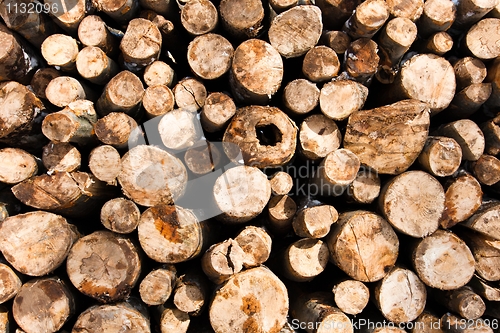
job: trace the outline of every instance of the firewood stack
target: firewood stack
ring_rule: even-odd
[[[0,333],[106,332],[207,333],[300,333],[490,333],[500,330],[500,0],[213,0],[0,0]]]

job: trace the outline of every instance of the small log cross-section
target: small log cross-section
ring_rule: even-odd
[[[354,112],[360,110],[363,106],[368,96],[368,88],[358,82],[349,80],[340,80],[326,83],[321,89],[319,99],[320,108],[324,115],[336,121],[340,121],[346,119]]]
[[[310,112],[318,105],[319,101],[320,90],[318,88],[315,84],[305,79],[297,79],[288,83],[285,87],[283,93],[283,102],[286,108],[290,112],[295,115],[301,115],[306,114]]]
[[[98,231],[81,238],[73,246],[68,256],[66,269],[69,277],[73,285],[81,292],[102,302],[113,302],[127,298],[133,288],[138,281],[141,269],[141,265],[139,255],[137,249],[130,240],[108,231]]]
[[[245,257],[245,253],[241,248],[237,242],[232,239],[225,240],[226,241],[212,245],[205,253],[202,258],[201,264],[204,272],[212,282],[220,285],[221,284],[235,274],[240,272],[243,268],[243,262]]]
[[[122,112],[111,112],[97,121],[94,126],[95,135],[101,142],[107,145],[110,145],[118,149],[126,148],[132,146],[140,133],[137,122],[133,118]]]
[[[370,293],[368,288],[363,282],[355,280],[344,280],[333,287],[332,291],[334,295],[335,303],[339,309],[343,312],[347,314],[356,315],[362,312],[367,305],[370,297]]]
[[[450,290],[460,288],[469,282],[474,273],[475,267],[474,258],[469,248],[464,241],[459,238],[453,233],[441,230],[437,230],[435,233],[419,241],[415,247],[412,254],[412,259],[415,270],[421,280],[427,285],[431,287],[443,290]]]
[[[209,33],[197,37],[189,44],[187,52],[188,62],[190,67],[195,74],[200,77],[207,80],[216,79],[222,76],[230,69],[232,57],[234,53],[234,49],[230,42],[224,37],[217,34]],[[189,4],[197,1],[190,1]],[[204,0],[205,2],[210,3],[209,1]]]
[[[476,273],[482,278],[488,281],[496,281],[500,279],[500,243],[499,241],[478,233],[470,232],[461,232],[460,235],[465,241],[470,248],[474,257]]]
[[[56,66],[62,70],[68,72],[74,72],[76,68],[76,60],[79,50],[77,40],[69,36],[61,34],[54,34],[45,39],[41,46],[41,52],[43,57],[49,65]]]
[[[198,316],[203,310],[206,303],[207,293],[207,285],[205,277],[199,271],[192,271],[179,277],[177,280],[175,289],[173,293],[173,304],[180,310],[192,316]]]
[[[92,150],[89,156],[89,168],[94,176],[98,179],[110,185],[116,185],[116,178],[120,172],[120,165],[121,161],[120,159],[120,155],[117,150],[113,147],[108,145],[103,145],[97,147]]]
[[[384,186],[379,197],[379,205],[381,210],[388,221],[394,228],[403,233],[415,237],[424,237],[429,235],[438,229],[440,219],[443,213],[445,206],[445,192],[439,181],[430,175],[422,171],[408,171],[395,177],[388,183]],[[404,197],[400,193],[405,193]]]
[[[339,219],[328,236],[326,242],[329,248],[332,261],[340,268],[350,276],[355,279],[364,282],[374,282],[383,278],[391,269],[395,263],[398,256],[399,246],[399,241],[396,234],[388,222],[381,217],[373,213],[366,211],[352,211],[340,215]]]
[[[224,93],[219,92],[209,93],[201,110],[200,117],[201,125],[205,131],[211,133],[223,130],[227,127],[227,125],[236,112],[236,105],[231,97]]]
[[[350,18],[345,22],[344,29],[353,39],[364,38],[362,37],[370,38],[382,27],[390,15],[389,8],[386,2],[382,0],[368,0],[357,6],[356,9]]]
[[[76,171],[80,168],[81,164],[81,155],[77,148],[69,143],[54,143],[52,142],[43,147],[42,158],[42,162],[44,166],[49,174],[53,173],[54,171],[61,172],[71,172]]]
[[[78,317],[73,327],[73,332],[118,332],[126,327],[133,327],[134,331],[138,333],[150,333],[150,323],[148,318],[138,310],[134,308],[128,303],[119,303],[115,304],[109,305],[92,306],[81,313]],[[129,326],[124,326],[126,322]]]
[[[114,232],[124,234],[133,232],[138,226],[140,219],[140,211],[136,204],[132,201],[124,198],[115,198],[108,201],[102,206],[100,214],[100,220],[104,227]]]
[[[463,225],[485,235],[493,238],[500,241],[500,205],[497,201],[489,205],[485,205],[480,208],[477,212],[466,221],[461,225]]]
[[[271,188],[272,194],[276,196],[288,194],[291,190],[293,186],[294,182],[293,178],[287,173],[283,171],[279,171],[271,176],[270,179]]]
[[[144,88],[142,83],[138,77],[129,71],[122,71],[113,77],[106,85],[101,96],[96,103],[96,109],[101,116],[105,116],[112,112],[124,112],[133,117],[136,116],[144,93]]]
[[[209,310],[210,323],[216,333],[242,333],[249,332],[278,333],[285,324],[289,308],[288,293],[284,284],[275,276],[273,272],[262,266],[244,271],[234,275],[219,289],[215,293],[214,297]]]
[[[239,39],[255,38],[260,34],[263,27],[262,24],[264,17],[264,10],[262,2],[259,0],[222,0],[219,6],[219,10],[222,22],[225,29],[227,31],[232,35]]]
[[[182,26],[191,34],[197,36],[206,34],[212,31],[216,28],[218,21],[218,16],[217,9],[211,1],[205,0],[194,0],[192,1],[188,1],[181,11],[180,17]]]
[[[140,18],[135,18],[128,23],[127,29],[120,43],[120,49],[122,52],[125,65],[130,71],[137,71],[158,60],[162,44],[162,37],[160,31],[154,23],[146,19]]]
[[[463,119],[447,124],[437,130],[440,135],[446,136],[454,139],[460,146],[462,150],[462,159],[470,161],[477,161],[483,153],[485,148],[485,138],[478,125],[470,119]]]
[[[344,147],[350,150],[359,157],[360,162],[368,166],[377,172],[383,174],[398,174],[406,170],[417,158],[424,146],[428,133],[430,122],[429,108],[427,104],[413,100],[406,100],[379,108],[354,112],[349,118],[344,139]]]
[[[468,286],[465,286],[458,289],[447,291],[440,291],[436,292],[435,298],[448,309],[453,312],[468,320],[474,320],[479,318],[485,313],[486,306],[481,297],[477,294]]]
[[[0,165],[0,182],[8,184],[16,184],[25,180],[37,174],[38,172],[38,168],[37,159],[32,155],[21,149],[15,148],[5,148],[0,150],[0,161],[3,161]]]
[[[329,259],[329,251],[327,245],[322,241],[318,239],[304,238],[293,243],[284,251],[283,258],[283,269],[282,273],[290,280],[300,282],[310,281],[315,277],[324,271]]]
[[[283,112],[277,108],[273,107],[255,106],[248,106],[239,109],[224,133],[223,142],[231,143],[237,145],[241,150],[245,164],[259,168],[272,167],[277,167],[285,164],[291,160],[295,152],[297,133],[297,128],[294,122]],[[232,145],[224,145],[225,150],[230,149]]]
[[[266,262],[270,255],[272,242],[270,235],[262,227],[246,226],[234,239],[244,253],[243,264],[246,268],[258,266]]]
[[[330,231],[331,225],[338,221],[338,212],[333,206],[327,205],[320,205],[318,206],[308,207],[299,211],[295,217],[292,224],[295,234],[300,237],[317,238],[317,239],[325,237]]]
[[[61,216],[52,213],[41,211],[34,211],[9,217],[0,224],[0,249],[6,260],[18,271],[24,274],[32,276],[42,276],[50,273],[60,266],[66,258],[74,242],[78,239],[79,235],[74,226],[67,223],[66,219]]]
[[[141,300],[148,305],[162,305],[168,300],[175,286],[176,280],[176,268],[172,265],[165,265],[163,267],[153,270],[144,277],[140,284],[139,289]]]
[[[300,126],[299,139],[299,152],[308,159],[317,160],[325,157],[330,153],[338,149],[340,146],[342,139],[342,135],[335,122],[324,115],[320,114],[314,114],[303,120]]]

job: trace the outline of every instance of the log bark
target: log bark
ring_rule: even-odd
[[[179,159],[165,151],[152,146],[139,145],[128,151],[122,158],[121,163],[122,167],[118,176],[118,180],[125,195],[138,204],[149,207],[161,204],[173,204],[185,191],[187,180],[187,172],[185,167]]]
[[[495,60],[487,67],[487,74],[485,82],[491,83],[492,91],[489,99],[486,103],[486,105],[492,108],[497,109],[500,105],[500,61]]]
[[[490,83],[479,83],[475,84],[472,84],[466,87],[458,93],[456,94],[448,108],[443,115],[450,115],[451,118],[467,118],[474,114],[489,98],[492,92],[492,87]]]
[[[75,310],[75,302],[74,297],[68,287],[58,278],[52,277],[31,280],[23,285],[14,300],[12,310],[13,316],[17,324],[27,333],[33,333],[37,332],[44,333],[49,333],[58,332]]]
[[[439,181],[429,174],[422,171],[408,171],[395,177],[384,186],[379,197],[379,206],[387,220],[396,230],[413,237],[422,238],[431,234],[437,230],[439,226],[439,222],[445,208],[445,195],[444,190]],[[402,197],[401,193],[406,193]]]
[[[342,31],[336,30],[324,30],[321,38],[324,43],[329,47],[335,51],[339,55],[343,55],[352,41],[348,34]]]
[[[141,216],[138,228],[138,234],[140,243],[142,248],[147,255],[154,260],[161,263],[177,263],[186,261],[201,255],[203,250],[208,246],[208,225],[204,222],[198,222],[196,218],[192,212],[183,208],[170,205],[157,205],[146,210]]]
[[[423,12],[418,23],[418,33],[425,38],[436,32],[443,31],[447,31],[452,25],[456,17],[456,7],[451,0],[431,0],[425,1],[424,5]]]
[[[48,67],[46,68],[42,68],[36,71],[30,83],[31,88],[32,87],[33,91],[38,98],[43,99],[47,99],[45,92],[47,85],[55,78],[61,76],[60,72],[53,68]]]
[[[321,18],[321,11],[318,7],[310,5],[302,5],[293,7],[275,17],[271,23],[269,30],[269,40],[272,46],[285,58],[294,58],[303,55],[317,44],[321,35],[323,28],[323,24]],[[293,21],[293,25],[289,24]]]
[[[24,204],[34,208],[51,211],[69,216],[81,217],[91,213],[103,200],[107,200],[111,196],[115,194],[113,189],[111,189],[88,173],[82,172],[55,172],[50,175],[46,174],[33,177],[12,187],[12,191],[18,200]]]
[[[31,49],[24,45],[20,37],[17,36],[13,33],[4,25],[0,23],[0,43],[1,47],[0,58],[0,81],[14,80],[25,84],[29,83],[39,64],[41,59],[39,59]]]
[[[113,77],[106,85],[102,94],[96,103],[96,109],[101,117],[105,116],[112,112],[123,112],[133,117],[138,115],[140,105],[144,92],[144,88],[142,83],[136,75],[129,71],[122,71]]]
[[[317,239],[323,238],[329,234],[332,225],[338,221],[338,212],[333,206],[327,205],[320,205],[318,206],[308,207],[299,211],[295,217],[292,224],[295,234],[300,237],[316,238]]]
[[[173,86],[174,79],[175,77],[175,73],[171,66],[166,63],[162,61],[155,61],[147,66],[144,71],[143,78],[147,86],[165,85],[169,87]]]
[[[78,38],[82,44],[88,47],[98,47],[109,56],[112,56],[116,54],[118,50],[118,43],[115,37],[112,35],[104,21],[97,15],[88,15],[81,21],[78,27]]]
[[[309,113],[318,105],[319,101],[320,91],[315,84],[305,79],[297,79],[290,82],[285,86],[282,99],[287,111],[294,115],[303,115]]]
[[[70,103],[61,111],[49,114],[44,119],[42,123],[42,131],[45,136],[55,143],[68,142],[74,142],[83,145],[87,144],[93,141],[95,137],[94,130],[94,125],[97,121],[97,116],[92,102],[85,100],[78,100]]]
[[[460,59],[454,63],[453,68],[454,68],[457,85],[457,90],[461,91],[463,89],[473,84],[477,84],[483,82],[487,75],[487,70],[485,64],[480,60],[476,58],[472,57],[466,57]]]
[[[133,201],[122,198],[115,198],[108,201],[102,206],[100,214],[100,221],[107,229],[116,233],[125,234],[133,232],[137,227],[139,223],[141,214],[138,207]]]
[[[222,175],[218,177],[214,186],[214,198],[217,206],[222,213],[217,218],[225,222],[232,223],[243,223],[249,221],[262,212],[268,202],[271,195],[271,187],[266,175],[258,169],[250,166],[238,166],[225,171]]]
[[[500,261],[500,242],[490,237],[469,231],[470,232],[460,232],[460,236],[464,239],[470,248],[474,257],[475,261],[476,272],[479,276],[488,281],[495,281],[500,280],[500,269],[498,265]]]
[[[307,52],[303,60],[302,69],[304,76],[313,82],[324,82],[329,81],[337,75],[340,68],[340,64],[336,52],[331,48],[321,45],[323,46],[315,46],[308,51]]]
[[[457,3],[456,19],[453,25],[453,29],[466,29],[473,24],[477,22],[489,12],[498,4],[497,0],[482,1],[472,0],[465,0]]]
[[[69,278],[74,286],[82,293],[93,298],[105,303],[119,301],[127,298],[139,279],[139,275],[141,270],[141,264],[137,248],[133,244],[130,240],[119,235],[106,231],[97,231],[79,239],[72,247],[67,259],[67,271]]]
[[[463,42],[464,47],[474,56],[482,60],[494,59],[500,55],[500,45],[496,45],[495,41],[500,40],[500,19],[492,18],[488,18],[480,21],[469,29]]]
[[[279,171],[271,176],[270,178],[270,182],[272,194],[276,196],[279,195],[284,195],[288,194],[291,190],[292,189],[294,180],[292,178],[289,174],[283,171]]]
[[[476,179],[482,184],[490,186],[495,184],[500,181],[500,160],[493,156],[489,155],[482,155],[477,161],[473,162],[472,167],[472,172]]]
[[[117,182],[116,179],[120,172],[120,155],[117,150],[113,147],[108,145],[103,145],[97,147],[92,150],[89,156],[89,168],[92,173],[95,177],[101,181],[105,182],[109,185],[116,185]]]
[[[223,142],[237,145],[241,150],[245,164],[259,168],[272,167],[276,167],[284,165],[290,161],[294,155],[296,147],[297,129],[295,123],[286,114],[276,107],[248,106],[239,109],[224,133]],[[230,156],[229,150],[231,145],[223,145],[226,152]]]
[[[450,228],[460,222],[464,221],[473,215],[478,210],[481,205],[483,192],[479,183],[474,177],[465,173],[460,174],[445,185],[446,190],[445,195],[445,209],[440,221],[440,226],[443,228]]]
[[[236,0],[222,0],[219,5],[219,11],[222,24],[225,30],[234,37],[240,40],[250,38],[255,38],[260,34],[263,27],[264,9],[262,2],[257,0],[248,1]]]
[[[317,160],[324,158],[330,153],[338,149],[341,145],[342,135],[335,122],[324,115],[320,114],[316,114],[310,116],[305,119],[300,126],[299,137],[299,152],[308,159]]]
[[[236,49],[233,57],[229,79],[232,91],[234,96],[238,101],[259,104],[267,104],[271,98],[279,89],[283,78],[283,61],[280,54],[272,45],[257,39],[250,39],[240,44]]]
[[[177,271],[173,265],[165,265],[160,268],[155,269],[148,273],[140,283],[139,290],[141,300],[148,305],[162,305],[169,299],[176,284],[176,277]]]
[[[158,60],[162,45],[162,37],[160,31],[154,23],[148,20],[141,18],[133,18],[128,24],[127,29],[120,43],[120,49],[122,52],[124,65],[129,71],[137,72],[157,60]]]
[[[117,23],[122,25],[126,25],[133,17],[135,17],[139,9],[139,1],[135,0],[121,0],[117,1],[107,0],[96,0],[94,4],[98,10],[103,12]]]
[[[234,275],[219,289],[215,293],[215,295],[210,305],[209,316],[211,325],[216,333],[238,333],[249,332],[278,333],[285,324],[289,306],[288,301],[288,292],[283,283],[268,269],[262,266],[244,271]]]
[[[207,80],[211,80],[219,78],[229,71],[234,53],[234,49],[230,42],[224,37],[220,35],[212,33],[206,33],[193,39],[193,41],[189,44],[187,52],[187,60],[192,71],[199,77]],[[188,2],[188,4],[197,2],[202,3],[212,3],[207,0],[196,0]],[[213,11],[216,11],[215,6]],[[188,7],[186,6],[183,11]]]
[[[120,112],[111,112],[96,122],[94,126],[95,135],[102,143],[113,146],[118,149],[126,148],[129,144],[135,143],[135,139],[140,133],[137,122],[131,117],[124,113]]]
[[[452,138],[436,136],[429,136],[423,149],[418,158],[418,161],[424,170],[437,177],[441,177],[450,176],[456,172],[460,166],[462,159],[462,150],[458,143]]]
[[[340,30],[342,26],[351,15],[358,5],[363,2],[359,0],[343,0],[339,1],[329,0],[316,0],[316,5],[321,9],[323,21],[326,28],[332,30]]]
[[[173,91],[176,103],[179,108],[192,112],[196,112],[204,106],[207,96],[207,91],[203,83],[193,78],[183,78],[179,83],[174,86]]]
[[[6,302],[16,296],[19,292],[21,290],[22,282],[20,278],[16,272],[10,267],[6,264],[0,263],[0,275],[2,282],[0,286],[0,303],[2,304]]]
[[[76,227],[67,223],[66,219],[61,216],[51,213],[40,211],[33,212],[12,216],[3,221],[0,227],[0,249],[7,260],[15,269],[23,274],[34,276],[42,276],[52,272],[64,262],[73,244],[79,236]]]
[[[259,266],[267,261],[271,253],[272,239],[265,229],[261,227],[252,226],[248,226],[238,233],[238,234],[234,239],[239,246],[244,251],[243,265],[245,268],[249,268]]]
[[[165,114],[161,119],[158,125],[158,129],[161,140],[166,147],[173,150],[179,150],[191,147],[200,140],[203,134],[202,129],[196,117],[196,113],[191,112],[185,109],[176,109]]]
[[[358,172],[355,179],[349,186],[346,192],[346,194],[349,198],[355,202],[362,204],[369,204],[373,202],[379,196],[381,188],[381,182],[379,177],[377,173],[370,169],[366,167],[362,166]]]
[[[313,185],[318,195],[340,196],[344,193],[349,184],[353,182],[360,168],[360,160],[354,153],[347,149],[343,148],[331,152],[323,159],[314,174],[310,184]]]
[[[484,205],[473,215],[469,219],[463,223],[463,225],[478,232],[495,239],[500,241],[500,205],[496,203],[493,203]]]
[[[371,0],[363,2],[357,6],[355,11],[347,21],[345,22],[343,30],[353,39],[363,38],[372,38],[378,30],[383,26],[389,17],[390,14],[389,7],[385,1],[377,0]]]
[[[232,98],[226,94],[221,92],[213,92],[208,95],[201,110],[200,117],[201,125],[205,131],[212,133],[220,131],[226,128],[229,122],[236,112],[236,106]]]
[[[494,302],[500,301],[500,288],[485,280],[479,276],[475,274],[472,279],[467,286],[470,286],[474,292],[478,294],[482,298],[486,301],[496,301]]]
[[[424,284],[413,271],[395,266],[376,286],[374,292],[374,296],[377,306],[385,318],[395,323],[402,323],[414,320],[423,312],[426,304],[427,294],[426,288]]]
[[[412,252],[412,261],[416,272],[420,279],[428,286],[443,290],[451,290],[459,288],[467,284],[474,274],[474,258],[468,246],[459,238],[453,233],[441,230],[437,230],[435,233],[419,241]]]
[[[39,170],[37,160],[34,156],[19,148],[5,148],[0,150],[0,160],[3,162],[0,166],[0,182],[8,184],[17,184],[37,174]]]
[[[142,105],[145,110],[147,118],[152,118],[163,115],[173,110],[175,105],[175,100],[174,95],[172,91],[168,86],[164,85],[158,85],[154,86],[150,86],[146,88],[142,101]]]
[[[282,274],[290,280],[298,282],[303,282],[310,281],[323,272],[329,260],[329,253],[328,246],[322,241],[318,239],[304,238],[293,243],[287,247],[283,254],[283,269]]]
[[[279,234],[283,234],[287,232],[291,229],[293,217],[297,211],[297,204],[290,196],[286,195],[279,196],[275,196],[270,199],[268,205],[268,221],[269,226],[274,232]]]
[[[470,161],[477,161],[483,153],[485,148],[485,141],[484,136],[477,124],[468,119],[462,119],[445,125],[439,128],[437,132],[441,135],[452,138],[459,144],[462,150],[462,159]]]
[[[334,295],[334,300],[337,307],[343,312],[347,314],[354,315],[360,314],[367,305],[370,297],[370,292],[367,286],[362,282],[355,280],[351,280],[347,279],[338,283],[333,287],[332,291]]]
[[[245,253],[234,239],[228,239],[223,242],[212,245],[205,253],[202,258],[201,263],[203,271],[211,281],[218,285],[229,279],[233,275],[240,272],[243,268],[243,264],[245,256]]]
[[[336,225],[327,237],[326,242],[329,248],[331,259],[337,266],[354,279],[364,282],[374,282],[383,278],[391,269],[395,263],[398,255],[399,243],[398,237],[390,225],[381,217],[371,212],[358,210],[346,213],[340,215]]]
[[[291,304],[290,315],[298,321],[307,333],[326,332],[353,333],[353,327],[349,318],[344,313],[334,306],[332,298],[330,294],[318,292],[316,293],[301,295]]]
[[[387,3],[391,17],[408,19],[414,22],[419,19],[423,12],[424,8],[424,1],[422,0],[402,1],[404,0],[388,0]]]
[[[436,291],[435,298],[449,310],[460,315],[463,318],[467,320],[474,320],[479,318],[485,313],[486,306],[482,298],[478,295],[468,286],[449,291]]]
[[[116,75],[119,71],[118,66],[112,59],[107,56],[105,52],[98,47],[92,46],[87,46],[80,51],[76,59],[76,66],[79,74],[84,78],[95,84],[102,85],[106,84],[110,78]]]
[[[454,96],[456,87],[454,71],[450,63],[445,59],[433,54],[421,54],[414,57],[404,63],[395,80],[390,89],[392,94],[399,97],[399,99],[408,98],[416,99],[429,104],[432,115],[436,114],[445,109],[451,102]]]
[[[177,309],[174,305],[170,305],[165,306],[163,305],[159,307],[161,313],[160,318],[160,327],[161,333],[186,333],[190,325],[190,316],[186,313]]]
[[[500,130],[499,126],[500,122],[500,117],[496,117],[489,120],[481,125],[481,130],[485,138],[485,153],[492,155],[498,155],[500,152]]]
[[[379,66],[380,58],[377,53],[378,51],[378,45],[373,40],[366,38],[359,38],[351,43],[346,51],[344,67],[347,73],[350,78],[365,85],[369,84],[376,73]]]
[[[46,38],[41,45],[41,52],[48,65],[55,66],[56,69],[72,73],[76,72],[76,60],[79,50],[77,40],[67,35],[61,34],[53,34]]]
[[[193,1],[188,1],[185,6],[181,9],[180,18],[182,26],[192,35],[197,36],[206,34],[213,31],[217,27],[218,21],[218,13],[216,8],[209,0],[195,0]]]
[[[51,6],[51,8],[55,8],[55,10],[49,12],[53,19],[56,24],[60,27],[67,33],[71,35],[76,34],[78,29],[79,25],[86,15],[88,15],[94,12],[94,6],[86,0],[77,0],[68,5],[62,3],[56,0],[44,0],[43,3]]]
[[[65,107],[69,105],[69,104],[78,100],[94,100],[94,95],[90,89],[84,84],[83,84],[76,79],[72,77],[68,76],[60,76],[51,80],[47,86],[45,91],[46,97],[50,103],[59,107]]]
[[[94,305],[82,312],[78,317],[73,327],[73,332],[84,331],[92,332],[119,331],[123,329],[124,323],[128,323],[128,327],[133,327],[137,333],[150,333],[150,323],[148,318],[139,311],[127,303],[121,302],[120,303],[103,305]]]
[[[322,113],[329,118],[338,121],[346,119],[354,112],[360,110],[363,106],[368,96],[368,88],[357,82],[349,80],[341,80],[339,81],[334,81],[327,83],[322,87],[319,98],[319,103]]]

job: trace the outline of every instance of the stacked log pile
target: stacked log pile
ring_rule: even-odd
[[[500,0],[92,0],[0,0],[0,332],[266,333],[305,332],[492,333],[500,330]]]

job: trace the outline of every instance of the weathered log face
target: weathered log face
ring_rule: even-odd
[[[405,100],[387,106],[365,111],[354,112],[349,118],[344,140],[344,147],[350,150],[358,156],[360,161],[379,173],[386,174],[398,174],[408,169],[422,151],[427,137],[430,121],[428,106],[424,103],[413,100]]]
[[[150,321],[142,313],[126,303],[119,303],[111,305],[92,306],[80,314],[73,328],[73,332],[118,332],[123,329],[125,323],[139,333],[150,333]]]

